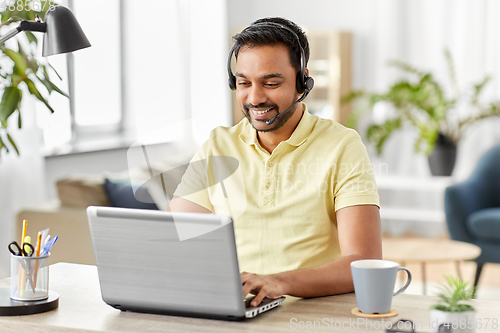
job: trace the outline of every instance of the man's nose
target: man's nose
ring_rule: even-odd
[[[249,103],[255,106],[263,103],[266,102],[267,98],[264,91],[262,87],[255,85],[254,85],[249,89],[251,89],[248,96],[248,103]]]

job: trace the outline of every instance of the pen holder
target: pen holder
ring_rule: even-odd
[[[48,298],[49,286],[49,255],[37,257],[28,257],[11,255],[11,281],[10,298],[14,300],[23,301],[29,301],[42,300]]]

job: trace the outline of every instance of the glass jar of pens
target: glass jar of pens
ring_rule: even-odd
[[[21,301],[29,301],[42,300],[48,298],[49,290],[49,262],[50,250],[53,245],[57,241],[58,237],[51,238],[48,234],[48,228],[38,233],[37,241],[35,247],[31,243],[31,239],[26,233],[27,221],[23,220],[23,229],[22,242],[13,241],[8,246],[11,253],[11,284],[10,295],[11,299]]]

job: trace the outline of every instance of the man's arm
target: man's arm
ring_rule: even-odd
[[[352,261],[364,259],[382,259],[380,216],[378,207],[374,205],[359,205],[339,209],[336,213],[339,242],[342,257],[317,267],[306,269],[285,272],[269,275],[260,275],[243,272],[242,277],[245,297],[249,292],[257,295],[251,305],[257,305],[264,297],[277,298],[283,295],[289,295],[299,297],[312,297],[332,295],[350,292],[354,290],[350,265]]]
[[[168,208],[167,207],[167,211],[178,212],[185,212],[202,213],[206,213],[211,214],[212,212],[206,208],[193,202],[180,197],[174,196]]]

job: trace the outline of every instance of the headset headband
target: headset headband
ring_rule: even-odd
[[[306,66],[305,53],[298,36],[293,30],[286,26],[273,22],[260,22],[253,24],[243,30],[242,33],[248,29],[256,27],[271,27],[283,29],[289,32],[296,40],[299,48],[300,54],[300,69],[298,74],[297,72],[296,83],[296,89],[299,94],[307,92],[307,93],[312,89],[314,85],[314,81],[312,77],[307,76],[305,69]],[[228,78],[228,83],[231,90],[236,90],[236,78],[232,72],[231,67],[231,60],[233,55],[235,51],[235,45],[233,45],[229,53],[227,64]]]

